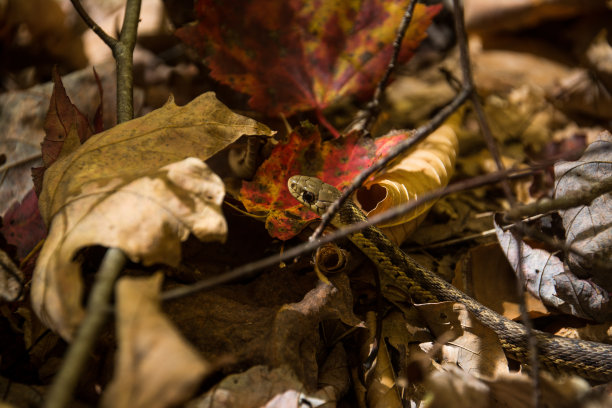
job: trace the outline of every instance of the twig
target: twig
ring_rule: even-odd
[[[107,304],[113,289],[115,281],[125,262],[126,258],[122,251],[112,247],[106,253],[96,277],[96,280],[90,294],[87,309],[87,314],[80,326],[75,339],[68,350],[59,372],[55,377],[45,403],[45,408],[63,408],[69,406],[75,388],[88,359],[92,346],[97,339],[106,319]]]
[[[72,4],[86,23],[111,49],[117,65],[117,122],[122,123],[133,119],[133,52],[136,42],[136,37],[141,4],[141,0],[128,0],[126,6],[123,23],[119,40],[116,39],[107,34],[102,28],[97,25],[84,9],[79,0],[71,0]]]
[[[37,153],[18,160],[14,162],[4,164],[4,165],[0,166],[0,173],[4,172],[12,168],[16,167],[34,160],[40,159],[43,155],[41,153]]]
[[[373,225],[395,218],[410,211],[426,202],[457,192],[495,183],[507,177],[514,178],[525,177],[531,175],[536,171],[549,165],[551,163],[543,163],[530,169],[510,170],[492,173],[476,177],[435,190],[423,195],[418,199],[393,208],[372,218],[367,221],[345,227],[332,233],[286,250],[282,254],[278,254],[247,264],[243,265],[228,272],[210,279],[203,280],[196,283],[167,291],[162,294],[161,300],[170,300],[190,295],[223,284],[242,278],[253,276],[258,271],[312,251],[322,245],[342,238]]]
[[[588,205],[596,198],[604,194],[612,191],[612,178],[608,178],[598,182],[594,183],[580,191],[574,192],[563,197],[552,199],[545,198],[536,202],[518,207],[513,208],[508,211],[504,217],[504,221],[515,221],[525,217],[557,210],[563,210],[583,205]]]
[[[397,31],[397,33],[393,43],[393,52],[390,61],[382,78],[379,82],[375,91],[371,102],[369,102],[366,108],[366,115],[363,121],[363,128],[367,131],[374,122],[380,111],[380,105],[383,94],[390,77],[394,70],[401,50],[401,45],[411,21],[414,9],[416,4],[416,0],[411,0],[407,7]]]
[[[527,311],[524,294],[525,288],[525,279],[522,274],[518,274],[517,285],[517,292],[519,296],[519,308],[521,315],[521,319],[526,328],[531,365],[531,370],[530,374],[533,382],[533,401],[536,408],[541,407],[541,395],[539,383],[539,364],[537,346],[537,339],[533,334],[533,326]],[[499,171],[503,171],[504,167],[499,152],[480,102],[477,92],[473,91],[470,95],[471,102],[475,110],[483,137]],[[457,35],[459,49],[468,52],[467,38],[464,23],[463,7],[458,0],[453,0],[455,30]],[[468,83],[473,84],[473,77],[470,63],[468,58],[462,58],[460,62],[464,83]],[[516,201],[512,193],[508,180],[503,180],[501,184],[505,195],[511,205],[515,205]],[[519,265],[522,261],[522,257],[520,253],[522,247],[519,244]]]
[[[71,0],[72,5],[77,11],[86,24],[102,39],[102,41],[106,43],[109,48],[113,49],[115,45],[118,41],[114,38],[109,35],[96,23],[93,20],[89,15],[84,9],[80,1],[81,0]]]
[[[75,339],[68,350],[61,368],[53,382],[45,406],[49,408],[60,408],[68,406],[88,358],[90,352],[94,346],[100,331],[105,322],[109,309],[109,301],[116,279],[127,259],[125,253],[117,248],[109,248],[106,253],[97,275],[96,280],[91,290],[85,316],[77,332]],[[71,0],[73,4],[81,16],[92,29],[112,50],[117,66],[117,122],[121,123],[131,120],[133,116],[133,50],[135,46],[141,4],[141,0],[127,0],[123,24],[119,40],[114,39],[104,32],[89,16],[82,7],[78,0]]]

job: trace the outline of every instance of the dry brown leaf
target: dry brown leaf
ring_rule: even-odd
[[[478,379],[465,373],[456,367],[449,366],[446,371],[434,372],[425,382],[433,397],[428,408],[461,408],[465,407],[476,408],[517,408],[532,407],[533,395],[533,380],[527,375],[523,373],[513,373],[501,374],[496,378],[490,379],[484,378]],[[612,399],[607,393],[603,392],[589,396],[590,387],[586,381],[578,377],[565,377],[554,380],[547,372],[541,373],[540,384],[541,400],[549,407],[599,407],[610,406]]]
[[[368,216],[372,216],[409,201],[418,199],[423,194],[434,189],[446,186],[454,170],[455,159],[458,151],[458,140],[453,127],[459,119],[458,113],[444,125],[439,128],[421,142],[383,173],[366,182],[356,193],[355,200],[360,207],[365,210]],[[388,237],[398,244],[404,241],[410,233],[414,231],[418,225],[422,221],[434,202],[429,202],[398,218],[379,225]]]
[[[366,386],[365,395],[368,407],[402,407],[408,399],[412,405],[421,403],[424,396],[424,391],[414,384],[406,384],[408,361],[415,360],[411,352],[415,342],[432,341],[431,335],[425,332],[426,328],[414,325],[422,322],[417,312],[412,308],[403,313],[396,311],[391,311],[382,321],[381,343],[373,367],[365,375],[365,382]],[[376,317],[372,314],[367,320],[369,334],[368,339],[364,341],[360,355],[361,361],[365,361],[374,343],[376,335]],[[395,352],[393,356],[391,349]]]
[[[435,335],[440,339],[445,339],[452,334],[451,340],[446,343],[442,350],[444,360],[463,369],[466,373],[479,376],[495,377],[500,374],[508,372],[508,363],[496,333],[481,323],[468,312],[463,304],[451,302],[436,303],[415,305]]]
[[[0,157],[5,156],[6,160],[2,174],[3,179],[0,185],[0,215],[3,215],[13,202],[22,200],[32,186],[31,168],[40,165],[41,150],[40,145],[44,138],[43,123],[48,110],[53,84],[49,82],[23,91],[11,91],[0,94]],[[84,113],[93,116],[99,101],[98,90],[91,68],[87,68],[63,77],[63,83],[74,104]],[[113,63],[95,66],[103,84],[105,113],[104,122],[107,127],[114,125],[114,105],[116,98],[116,83],[114,69],[115,65]],[[139,96],[143,93],[135,91],[135,110],[140,109]]]
[[[22,292],[23,286],[25,284],[23,272],[15,265],[6,252],[0,249],[0,299],[9,302],[17,300],[20,296]]]
[[[327,388],[312,392],[307,392],[302,384],[288,367],[271,368],[264,366],[254,366],[245,372],[228,376],[219,383],[210,391],[185,406],[189,408],[231,408],[235,407],[248,408],[276,408],[308,406],[313,407],[335,407],[335,403],[341,395],[330,395]]]
[[[114,377],[104,393],[101,406],[122,408],[133,407],[160,408],[174,406],[190,398],[206,374],[210,373],[210,366],[189,343],[185,341],[176,328],[160,310],[159,294],[163,276],[160,272],[153,276],[145,278],[122,277],[117,284],[117,317],[118,349]]]
[[[535,26],[548,20],[562,20],[592,12],[602,12],[606,10],[605,2],[600,0],[584,0],[580,1],[568,0],[508,0],[504,1],[496,0],[465,0],[465,17],[467,30],[497,31],[514,30]]]
[[[319,325],[326,320],[339,321],[351,327],[359,323],[352,311],[353,301],[348,278],[343,273],[329,278],[333,284],[325,284],[317,280],[315,274],[304,274],[286,268],[265,274],[247,284],[222,286],[211,291],[169,303],[165,308],[187,338],[197,347],[205,358],[213,362],[219,359],[230,360],[236,368],[261,364],[289,367],[301,383],[309,390],[315,390],[320,379],[319,353],[322,343]]]
[[[223,182],[199,159],[206,159],[244,134],[273,134],[268,128],[251,119],[235,114],[217,100],[213,93],[206,93],[184,107],[178,107],[172,102],[146,116],[127,122],[91,138],[80,147],[74,133],[69,134],[59,159],[47,170],[39,203],[44,220],[50,224],[48,237],[42,249],[33,275],[32,298],[34,309],[44,323],[69,340],[83,315],[81,300],[83,289],[79,263],[72,259],[79,249],[93,245],[121,248],[132,261],[148,264],[161,263],[176,265],[180,259],[180,243],[191,233],[201,240],[224,240],[226,225],[220,209],[224,193]]]
[[[163,107],[144,116],[121,124],[90,138],[85,144],[76,148],[78,142],[73,142],[74,150],[70,150],[69,146],[63,149],[59,159],[45,174],[44,181],[45,185],[40,197],[40,208],[44,221],[49,223],[52,217],[63,207],[78,199],[84,185],[89,183],[106,184],[118,179],[124,183],[142,175],[149,175],[165,165],[191,157],[196,157],[204,161],[243,135],[253,135],[270,136],[274,134],[268,127],[251,119],[234,113],[219,101],[213,92],[208,92],[195,99],[187,105],[180,107],[175,104],[172,98]]]
[[[516,278],[503,252],[497,243],[490,243],[481,245],[470,250],[467,256],[467,262],[458,262],[456,272],[452,282],[454,286],[493,310],[512,320],[520,317],[519,298],[516,292]],[[532,318],[550,314],[542,302],[528,292],[525,292],[525,301],[527,310]],[[463,266],[467,266],[467,270],[463,270]]]
[[[126,183],[118,179],[106,184],[90,183],[83,187],[80,198],[68,205],[53,219],[48,236],[41,251],[34,271],[32,287],[32,302],[34,310],[45,324],[66,339],[70,340],[83,315],[82,302],[83,286],[79,262],[72,259],[79,249],[92,245],[121,248],[133,261],[142,262],[147,265],[158,263],[177,265],[181,256],[180,242],[186,239],[190,232],[201,240],[223,240],[227,229],[220,207],[224,193],[222,181],[203,162],[193,157],[161,168],[156,174],[146,175]]]

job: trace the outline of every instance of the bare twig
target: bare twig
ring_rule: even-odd
[[[521,319],[526,328],[531,365],[531,376],[533,383],[533,395],[534,405],[536,408],[540,406],[541,399],[541,395],[539,383],[539,362],[537,354],[537,339],[533,334],[533,326],[526,307],[524,293],[525,284],[523,275],[519,273],[519,279],[517,279],[517,292],[519,295],[519,307],[521,315]],[[496,164],[498,171],[503,171],[504,167],[498,149],[482,107],[477,92],[473,91],[470,95],[471,102],[475,110],[482,134],[486,144]],[[467,53],[468,49],[466,33],[464,23],[463,7],[458,0],[453,0],[454,16],[455,28],[459,45],[459,49]],[[468,83],[473,84],[473,77],[470,63],[468,58],[461,58],[461,67],[464,83]],[[508,180],[503,180],[501,183],[506,197],[511,205],[515,205],[516,201],[512,193]],[[523,258],[519,255],[519,261]]]
[[[393,43],[393,52],[390,61],[382,78],[379,82],[373,96],[372,100],[366,108],[366,115],[363,121],[363,129],[367,131],[374,122],[380,111],[380,106],[381,100],[390,77],[394,70],[401,50],[401,45],[411,21],[414,9],[417,1],[415,0],[411,0],[405,11],[404,15],[398,28],[396,36]]]
[[[60,370],[54,379],[45,406],[56,408],[68,406],[90,353],[98,337],[99,332],[104,324],[109,310],[109,300],[116,280],[127,258],[124,252],[116,248],[110,248],[106,253],[97,275],[96,281],[91,290],[85,317],[81,323],[74,340],[67,352]],[[133,116],[133,50],[135,46],[141,4],[141,0],[127,0],[123,24],[119,40],[114,39],[104,32],[87,14],[78,0],[71,0],[76,9],[85,21],[112,50],[117,66],[117,122],[121,123],[131,120]]]
[[[608,178],[598,182],[594,183],[580,191],[574,192],[565,196],[554,199],[550,199],[546,198],[533,203],[510,209],[506,214],[504,218],[505,221],[514,221],[537,214],[545,213],[558,210],[563,210],[583,205],[588,205],[596,198],[604,194],[612,191],[612,178]]]
[[[532,175],[536,171],[549,165],[549,163],[543,163],[530,169],[510,170],[492,173],[476,177],[435,190],[423,195],[418,199],[393,208],[364,222],[347,226],[330,234],[325,235],[319,239],[310,241],[284,251],[282,254],[278,254],[241,266],[221,275],[189,285],[169,290],[162,294],[162,300],[171,300],[209,289],[216,286],[234,281],[238,279],[252,276],[258,271],[312,251],[322,245],[342,238],[373,225],[395,218],[410,211],[426,202],[457,192],[495,183],[505,178],[518,178]]]
[[[114,38],[109,35],[96,23],[93,20],[89,15],[84,9],[80,1],[81,0],[71,0],[72,5],[77,11],[86,24],[106,43],[109,48],[113,49],[115,45],[118,41]]]
[[[352,193],[358,189],[369,176],[381,170],[391,161],[415,145],[426,137],[436,129],[470,97],[474,87],[471,76],[464,73],[464,79],[467,79],[458,95],[446,106],[442,109],[426,124],[418,128],[414,133],[413,137],[399,144],[390,150],[389,154],[358,175],[353,182],[343,193],[340,198],[331,205],[323,216],[321,223],[310,237],[311,240],[315,240],[320,237],[325,227],[328,226],[335,214]],[[459,48],[460,52],[460,62],[462,67],[469,67],[469,55],[466,43],[462,43]],[[463,24],[455,27],[456,31],[463,28]],[[462,33],[457,33],[458,37]]]
[[[106,319],[107,304],[113,289],[115,281],[125,262],[126,258],[122,251],[111,247],[106,253],[96,277],[96,281],[91,291],[87,307],[87,315],[79,327],[75,340],[70,346],[64,359],[60,371],[55,377],[45,403],[45,408],[63,408],[69,406],[75,388],[88,359],[92,347]]]

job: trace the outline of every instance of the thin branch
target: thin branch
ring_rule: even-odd
[[[134,114],[133,107],[133,51],[136,43],[138,23],[141,4],[141,0],[128,0],[126,6],[123,25],[120,36],[120,40],[113,49],[113,54],[117,64],[117,119],[118,123],[122,123],[131,120]]]
[[[5,165],[0,166],[0,173],[2,173],[12,168],[16,167],[34,160],[40,159],[43,155],[41,153],[37,153],[20,159],[13,162],[4,164]]]
[[[379,82],[373,96],[372,100],[368,105],[366,109],[366,115],[363,121],[363,129],[368,130],[380,112],[380,106],[381,100],[390,77],[394,70],[398,60],[403,40],[410,24],[417,0],[411,0],[407,7],[397,31],[397,33],[393,43],[393,52],[390,61],[382,78]]]
[[[109,302],[116,280],[127,259],[125,253],[117,248],[109,248],[105,255],[90,293],[85,317],[79,327],[75,340],[69,347],[60,370],[54,379],[45,406],[53,408],[59,408],[68,406],[90,353],[93,348],[110,309]],[[82,8],[78,0],[71,0],[74,6],[85,21],[112,50],[117,66],[117,122],[121,123],[131,120],[133,116],[133,52],[135,45],[141,4],[141,0],[127,0],[124,21],[119,41],[115,40],[98,27]]]
[[[545,198],[533,203],[510,209],[506,214],[504,218],[505,221],[514,221],[537,214],[546,213],[552,211],[564,210],[582,205],[588,205],[596,198],[604,194],[612,191],[612,177],[592,184],[585,188],[562,197],[551,199]]]
[[[96,280],[89,296],[86,317],[79,327],[76,337],[70,346],[64,359],[60,371],[55,377],[45,403],[45,408],[63,408],[69,406],[72,396],[87,362],[92,346],[96,341],[108,315],[107,303],[113,290],[115,281],[121,270],[126,260],[124,253],[119,249],[111,248],[106,253],[96,277]]]
[[[418,199],[393,208],[372,218],[367,221],[350,225],[326,235],[316,240],[312,240],[284,251],[282,254],[278,254],[241,266],[221,275],[189,285],[167,291],[161,296],[161,300],[169,300],[179,298],[212,288],[216,286],[234,281],[238,279],[254,276],[259,270],[276,265],[281,262],[289,260],[312,251],[322,245],[342,238],[371,226],[397,217],[410,211],[426,202],[438,199],[441,197],[461,191],[495,183],[507,177],[514,178],[525,177],[531,175],[536,171],[550,165],[550,163],[542,163],[530,169],[510,170],[492,173],[476,177],[435,190],[423,195]]]
[[[113,49],[118,42],[116,39],[109,35],[96,23],[92,19],[83,7],[80,0],[71,0],[71,2],[81,17],[84,21],[94,33],[96,33],[109,48]]]
[[[466,71],[470,64],[468,50],[466,41],[459,41],[460,57],[460,62],[462,69],[464,81],[462,89],[456,97],[446,106],[442,109],[426,124],[418,128],[414,133],[413,137],[399,144],[392,149],[389,154],[358,175],[351,185],[344,191],[340,198],[331,205],[321,219],[321,223],[310,237],[310,240],[315,240],[321,236],[324,228],[328,226],[335,214],[352,193],[358,189],[367,179],[371,175],[381,170],[391,161],[412,147],[433,132],[471,96],[474,86],[470,71]],[[463,22],[454,28],[458,37],[465,36]],[[461,19],[463,14],[461,9]]]
[[[350,186],[346,189],[338,200],[333,203],[322,217],[320,224],[310,238],[311,240],[315,240],[320,237],[324,228],[328,225],[335,214],[352,193],[357,190],[368,177],[385,167],[388,163],[407,150],[411,148],[430,134],[436,129],[453,113],[466,101],[470,94],[471,88],[464,87],[454,100],[442,109],[426,124],[418,128],[414,133],[413,137],[400,143],[392,148],[388,155],[378,161],[373,165],[358,175]]]

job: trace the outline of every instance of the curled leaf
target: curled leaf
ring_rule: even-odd
[[[449,125],[443,125],[412,149],[389,169],[369,180],[358,190],[355,196],[355,200],[368,216],[375,215],[412,200],[416,200],[423,194],[429,191],[446,186],[453,173],[458,147],[458,141],[454,128]],[[418,225],[424,218],[434,202],[428,202],[419,206],[412,211],[378,226],[390,237],[399,244],[416,229]]]

